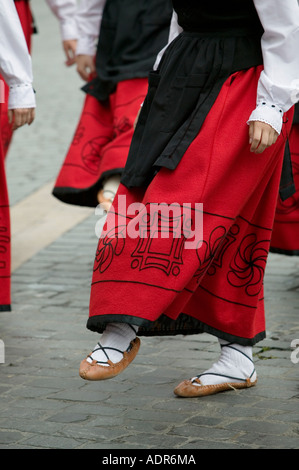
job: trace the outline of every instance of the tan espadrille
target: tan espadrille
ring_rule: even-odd
[[[123,359],[117,363],[114,363],[108,359],[107,362],[108,366],[104,366],[100,364],[95,360],[93,360],[91,354],[87,358],[82,361],[80,365],[79,372],[80,377],[86,380],[94,381],[105,380],[114,377],[118,375],[133,361],[137,354],[139,350],[140,346],[140,340],[137,336],[130,344],[129,348],[125,352],[120,351],[123,355]],[[105,354],[109,349],[116,349],[107,347],[101,349],[105,350]],[[89,357],[93,362],[86,361]]]
[[[257,384],[257,379],[252,381],[248,378],[242,382],[229,382],[213,385],[201,385],[199,377],[194,379],[186,380],[182,382],[175,388],[174,392],[176,396],[188,398],[195,397],[201,397],[210,395],[225,391],[248,388],[252,387]],[[200,384],[195,386],[194,383]]]

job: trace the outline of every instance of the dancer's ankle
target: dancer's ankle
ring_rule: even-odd
[[[237,383],[243,382],[249,379],[253,382],[256,378],[256,374],[252,358],[252,346],[244,346],[234,343],[230,343],[226,341],[220,340],[221,352],[220,356],[217,362],[214,363],[211,368],[200,374],[192,379],[194,385],[213,385],[230,382]],[[197,377],[201,382],[196,381]]]
[[[88,359],[88,363],[94,360],[98,362],[102,365],[109,365],[108,360],[114,363],[119,362],[123,357],[123,353],[130,347],[130,343],[135,339],[138,330],[137,326],[124,323],[109,323],[100,338],[92,353]]]

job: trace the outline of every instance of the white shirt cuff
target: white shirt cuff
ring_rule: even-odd
[[[249,118],[248,123],[252,121],[260,121],[269,124],[279,135],[281,132],[283,121],[283,112],[280,108],[273,104],[269,104],[265,102],[261,102],[257,107],[251,114]]]
[[[93,36],[84,36],[86,37],[81,37],[78,39],[76,51],[76,55],[86,55],[95,56],[96,52],[96,38]]]
[[[78,32],[75,19],[72,21],[68,20],[70,21],[63,22],[62,21],[60,26],[61,30],[61,37],[63,41],[66,40],[77,40],[78,38]]]
[[[36,103],[35,94],[31,83],[26,84],[12,85],[9,90],[8,109],[29,108],[36,108]]]

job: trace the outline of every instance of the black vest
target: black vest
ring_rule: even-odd
[[[178,21],[181,27],[186,31],[231,35],[256,34],[262,33],[263,31],[257,12],[254,6],[253,0],[215,0],[211,1],[201,0],[173,0],[173,5],[178,15]]]
[[[97,78],[83,88],[87,93],[91,94],[101,101],[106,100],[114,90],[117,83],[123,80],[146,77],[151,69],[160,50],[167,44],[171,17],[173,9],[171,0],[107,0],[103,14],[96,56],[96,62]]]

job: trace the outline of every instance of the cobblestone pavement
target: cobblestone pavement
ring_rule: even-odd
[[[43,200],[39,192],[54,180],[73,133],[82,104],[81,83],[74,69],[64,67],[57,23],[44,2],[32,0],[40,32],[34,39],[33,60],[38,103],[37,118],[32,127],[17,131],[7,162],[7,172],[14,224],[21,224],[28,237],[31,222],[27,212],[18,211],[26,200],[44,208],[47,236],[30,239],[30,245],[38,248],[23,258],[18,257],[29,248],[21,236],[14,247],[13,298],[13,312],[0,314],[0,337],[5,347],[5,361],[0,366],[0,449],[133,449],[186,451],[205,449],[299,449],[299,354],[293,349],[299,342],[299,258],[270,255],[265,281],[268,332],[267,338],[254,348],[259,385],[246,391],[233,391],[200,399],[180,399],[173,396],[173,389],[181,381],[210,366],[218,354],[217,341],[208,335],[170,338],[143,338],[141,349],[133,364],[119,377],[109,381],[92,383],[84,382],[78,375],[78,364],[96,340],[96,335],[86,330],[91,273],[96,244],[95,230],[96,216],[86,208],[61,230],[53,220],[53,203],[59,213],[62,204],[50,197]]]

